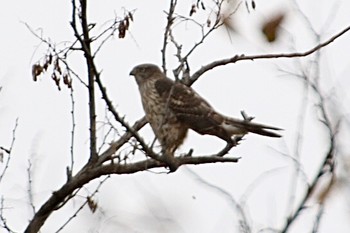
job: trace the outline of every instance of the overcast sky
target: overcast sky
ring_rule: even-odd
[[[235,203],[248,196],[244,209],[255,232],[265,227],[279,228],[283,225],[292,205],[296,204],[305,190],[305,182],[312,179],[324,156],[328,146],[326,132],[317,119],[315,97],[310,95],[305,99],[302,82],[286,72],[300,73],[301,69],[310,70],[313,57],[298,59],[275,59],[255,61],[245,61],[212,70],[201,77],[192,87],[220,112],[230,116],[240,117],[240,111],[245,110],[248,114],[256,117],[255,121],[277,126],[285,129],[281,139],[272,139],[249,134],[241,145],[231,151],[229,155],[243,158],[236,164],[217,164],[183,167],[173,174],[144,172],[133,175],[113,176],[103,186],[96,197],[100,208],[94,215],[86,208],[63,232],[239,232]],[[18,117],[18,124],[10,168],[0,186],[0,193],[4,196],[8,223],[17,231],[22,231],[31,217],[32,211],[29,204],[27,171],[30,159],[32,173],[33,199],[37,209],[51,193],[66,181],[65,168],[70,162],[71,102],[69,90],[64,87],[59,92],[49,76],[43,76],[35,83],[31,77],[31,66],[45,55],[47,47],[31,33],[26,24],[58,47],[74,39],[69,23],[71,19],[71,1],[35,0],[31,1],[10,1],[0,4],[1,39],[0,50],[0,146],[8,147],[12,139],[12,131]],[[101,32],[115,15],[123,17],[125,10],[134,10],[134,19],[125,39],[111,38],[97,56],[97,66],[102,72],[102,79],[113,103],[130,124],[144,116],[135,80],[129,76],[130,70],[137,64],[147,62],[161,65],[161,51],[168,1],[89,1],[89,17],[91,22],[96,24],[94,33]],[[297,51],[304,51],[318,44],[303,16],[295,8],[293,1],[256,1],[256,10],[247,11],[244,2],[232,18],[235,32],[220,29],[211,35],[189,60],[193,72],[212,61],[240,54],[260,54]],[[321,51],[320,76],[323,90],[329,96],[330,110],[349,119],[350,57],[349,32]],[[300,2],[302,11],[323,41],[350,25],[350,1],[311,1]],[[76,169],[88,159],[88,120],[87,91],[77,80],[73,80],[76,117],[76,140],[75,153]],[[327,201],[320,232],[349,232],[349,191],[341,186]],[[191,133],[185,143],[179,150],[179,154],[193,148],[196,154],[212,154],[225,145],[217,138]],[[295,204],[290,204],[291,184],[295,168],[294,163],[281,153],[294,157],[295,139],[298,132],[304,133],[300,161],[307,177],[298,179]],[[267,43],[260,30],[262,23],[278,12],[285,13],[286,17],[276,42],[272,44]],[[44,226],[42,232],[55,232],[85,199],[81,197],[74,200],[72,204],[52,215]],[[198,27],[190,23],[177,24],[175,37],[183,44],[184,52],[200,39]],[[290,232],[311,232],[312,226],[317,208],[310,203],[311,208],[305,211]],[[83,77],[86,73],[83,57],[78,51],[69,58],[73,68]],[[307,100],[304,128],[300,129],[297,124],[301,106]],[[169,71],[176,68],[175,49],[170,49],[167,55]],[[180,1],[179,13],[188,16],[192,1]],[[348,138],[344,137],[340,140],[340,154],[349,156]],[[148,126],[140,131],[148,143],[154,139]],[[97,107],[103,121],[104,106],[102,102]],[[199,12],[193,16],[203,20],[205,13]],[[97,185],[97,181],[87,186],[92,189]],[[258,179],[257,185],[249,186]],[[106,133],[101,128],[100,135]],[[0,171],[5,167],[0,163]]]

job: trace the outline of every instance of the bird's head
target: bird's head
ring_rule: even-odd
[[[153,64],[141,64],[136,66],[131,70],[130,75],[131,75],[135,77],[136,81],[139,85],[152,78],[156,78],[163,77],[163,74],[159,67]]]

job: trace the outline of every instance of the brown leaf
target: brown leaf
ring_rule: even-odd
[[[285,17],[285,15],[284,13],[280,13],[270,18],[262,25],[262,29],[261,29],[264,36],[266,38],[269,43],[273,42],[277,39],[278,35],[279,28]]]
[[[36,63],[38,64],[34,64],[32,67],[32,72],[33,80],[36,81],[37,81],[37,77],[42,73],[44,69],[43,68],[40,64]]]
[[[126,33],[126,29],[124,21],[121,21],[119,24],[118,29],[119,33],[118,37],[120,38],[124,38]]]
[[[195,12],[196,14],[196,6],[194,3],[191,7],[191,9],[189,15],[192,16]]]
[[[52,63],[52,59],[53,57],[51,53],[50,53],[47,59],[47,61],[50,65]]]
[[[128,30],[129,28],[129,18],[127,17],[126,16],[124,20],[125,24],[125,30]]]
[[[59,64],[59,60],[58,57],[57,57],[54,63],[54,70],[55,70],[60,74],[62,74],[62,72],[61,68]]]
[[[211,25],[211,21],[208,17],[206,24],[207,22],[207,27],[210,27]]]
[[[203,2],[201,2],[201,6],[203,10],[206,10],[206,8]]]

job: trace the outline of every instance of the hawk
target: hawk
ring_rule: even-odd
[[[271,137],[280,137],[280,135],[270,130],[280,130],[279,128],[251,122],[247,120],[242,120],[225,116],[219,113],[204,99],[191,88],[179,82],[176,82],[166,77],[157,65],[149,64],[142,64],[133,68],[129,75],[134,76],[139,88],[143,107],[146,114],[146,118],[150,124],[165,153],[169,153],[173,155],[175,151],[183,142],[189,129],[191,129],[202,135],[207,134],[216,136],[224,140],[228,143],[234,143],[232,138],[236,135],[244,135],[249,132]]]

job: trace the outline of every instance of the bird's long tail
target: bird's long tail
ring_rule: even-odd
[[[243,120],[231,118],[226,118],[225,121],[225,126],[226,130],[233,134],[244,134],[249,132],[265,136],[272,137],[281,137],[281,135],[273,131],[283,130],[280,128],[266,125],[252,122],[247,120]]]

